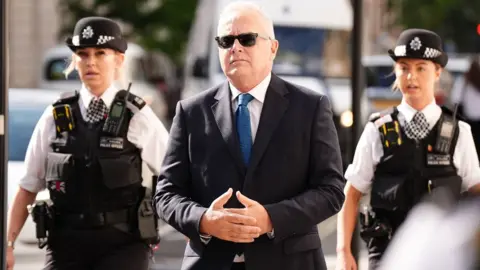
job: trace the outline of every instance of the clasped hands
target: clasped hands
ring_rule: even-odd
[[[223,240],[239,243],[251,243],[256,238],[268,232],[272,231],[272,226],[270,218],[265,208],[259,203],[245,196],[238,191],[236,192],[236,196],[245,208],[223,208],[232,195],[233,191],[230,187],[226,192],[214,200],[202,217],[200,223],[200,233],[213,236]]]

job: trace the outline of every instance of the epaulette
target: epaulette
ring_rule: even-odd
[[[383,110],[384,111],[374,113],[370,115],[369,120],[370,122],[374,122],[379,119],[387,115],[390,115],[395,112],[395,107],[394,107]]]
[[[454,116],[455,115],[455,119],[457,120],[466,121],[466,120],[457,110],[456,115],[454,111],[444,105],[441,105],[442,113],[443,113],[453,118]]]
[[[55,105],[64,104],[72,104],[77,101],[78,101],[79,96],[79,92],[75,90],[75,91],[64,92],[60,94],[60,97],[53,103],[54,107]]]
[[[128,95],[128,97],[127,102],[131,104],[139,110],[141,110],[146,104],[146,102],[140,97],[130,92]],[[119,90],[116,97],[123,98],[127,95],[127,91],[125,90]]]

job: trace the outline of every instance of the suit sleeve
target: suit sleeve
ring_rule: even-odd
[[[278,203],[267,205],[265,207],[271,219],[275,234],[275,241],[280,241],[296,233],[306,232],[307,230],[334,215],[340,210],[345,199],[343,191],[345,184],[343,173],[340,149],[337,133],[333,120],[332,111],[329,101],[326,97],[322,97],[318,102],[314,119],[311,137],[311,149],[309,163],[309,167],[307,188],[304,193],[290,199],[285,200]]]
[[[180,232],[189,237],[191,241],[200,241],[199,231],[200,221],[204,213],[208,209],[191,200],[191,182],[190,165],[188,151],[188,138],[185,120],[185,114],[179,101],[176,110],[176,114],[173,120],[170,132],[170,136],[166,152],[158,179],[154,200],[155,207],[159,217]]]

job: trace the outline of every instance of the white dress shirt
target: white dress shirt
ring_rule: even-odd
[[[345,177],[355,188],[363,193],[367,193],[370,191],[375,170],[376,167],[383,155],[383,147],[381,143],[378,127],[373,122],[368,122],[358,142],[354,157],[353,162],[346,170]],[[471,132],[470,125],[462,121],[459,121],[459,134],[453,158],[453,164],[457,169],[457,173],[462,179],[463,190],[466,190],[475,185],[480,183],[480,168],[473,139]],[[422,111],[426,118],[429,125],[429,130],[431,130],[439,119],[442,113],[441,108],[433,102],[425,107]],[[411,121],[416,111],[403,100],[397,108],[399,112],[398,116],[401,127]]]
[[[128,101],[127,106],[134,114],[129,124],[127,139],[138,148],[141,150],[141,158],[155,175],[159,174],[161,165],[165,154],[169,134],[161,122],[148,105],[146,105],[140,110]],[[34,193],[39,192],[46,188],[45,174],[46,168],[46,157],[48,152],[54,152],[50,145],[56,136],[53,114],[52,113],[52,105],[48,106],[39,120],[34,130],[28,146],[25,158],[26,175],[20,179],[19,184],[22,188]],[[95,96],[90,93],[84,86],[81,87],[78,103],[82,116],[86,121],[87,109],[91,101]],[[109,109],[118,89],[111,85],[100,97]]]
[[[258,127],[263,106],[267,90],[270,83],[271,77],[270,72],[264,80],[263,80],[256,86],[247,93],[251,94],[254,98],[248,103],[247,107],[249,111],[251,129],[252,141],[254,141]],[[231,92],[232,104],[232,108],[235,118],[235,113],[237,109],[238,105],[238,96],[243,93],[237,89],[233,84],[229,83],[230,88]]]

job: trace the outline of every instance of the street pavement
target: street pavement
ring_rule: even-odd
[[[160,232],[162,239],[160,246],[155,255],[155,263],[152,265],[151,270],[179,270],[182,261],[183,253],[186,244],[184,236],[176,231],[171,227],[167,225],[161,225]],[[44,256],[45,251],[37,248],[36,245],[18,243],[15,250],[16,260],[16,265],[15,270],[39,270],[43,268]],[[322,223],[319,227],[320,236],[322,240],[322,247],[326,257],[327,265],[329,270],[334,270],[336,257],[335,251],[336,243],[336,216]],[[368,267],[365,250],[363,249],[361,254],[359,270],[366,270]]]

